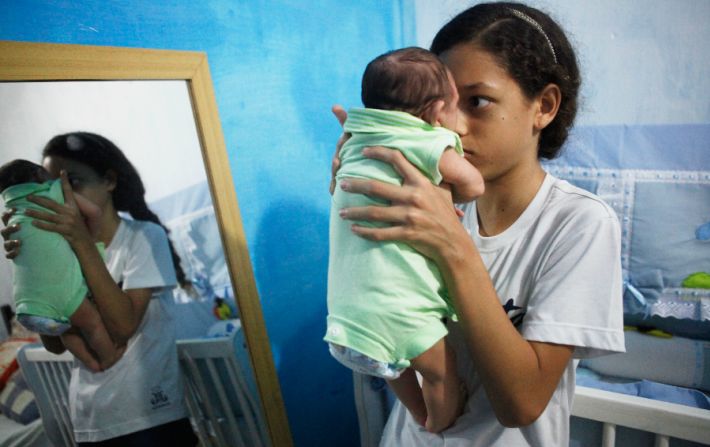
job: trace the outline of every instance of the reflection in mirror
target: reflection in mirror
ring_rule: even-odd
[[[56,82],[24,82],[0,83],[0,101],[4,106],[0,111],[0,137],[3,147],[0,164],[19,157],[40,163],[42,148],[53,136],[76,131],[86,131],[102,135],[116,144],[136,168],[145,186],[147,205],[170,231],[170,236],[187,278],[194,286],[190,289],[177,288],[174,295],[179,305],[171,308],[176,314],[178,338],[190,338],[204,335],[217,319],[213,311],[216,297],[224,300],[220,318],[238,317],[234,295],[224,257],[188,93],[187,83],[183,81],[60,81]],[[11,281],[2,281],[2,297],[11,297]]]
[[[76,131],[87,131],[104,136],[117,145],[136,168],[144,183],[148,206],[169,230],[172,243],[180,259],[186,278],[193,286],[174,288],[174,305],[162,309],[172,314],[178,339],[198,338],[208,334],[227,334],[227,325],[238,324],[238,313],[223,251],[203,163],[186,81],[60,81],[55,82],[30,82],[0,83],[0,102],[5,106],[0,113],[0,132],[3,148],[0,164],[19,157],[40,163],[42,147],[54,136]],[[237,356],[252,398],[256,399],[255,383],[247,356]],[[13,281],[3,278],[3,288],[10,289]],[[11,290],[3,290],[3,301],[12,294]]]
[[[195,92],[205,88],[204,78],[138,72],[135,76],[122,72],[115,77],[129,80],[93,81],[83,72],[76,75],[60,75],[55,78],[68,80],[45,82],[0,82],[0,124],[1,164],[18,157],[40,163],[42,147],[55,135],[76,131],[86,131],[104,136],[117,145],[136,168],[144,183],[147,204],[169,230],[170,238],[191,286],[175,289],[166,311],[176,324],[181,366],[192,423],[203,445],[216,443],[256,445],[290,445],[290,437],[248,259],[235,198],[218,187],[231,182],[225,154],[215,152],[214,139],[221,140],[221,130],[205,117],[216,118],[216,110],[209,110],[210,98]],[[11,262],[0,262],[0,304],[12,304]],[[96,47],[50,46],[77,53],[84,47],[100,53],[105,50]],[[112,79],[104,71],[95,79]],[[147,51],[120,49],[125,53]],[[38,79],[28,72],[27,79]],[[11,79],[19,79],[14,72]]]

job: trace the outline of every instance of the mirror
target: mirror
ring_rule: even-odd
[[[164,203],[176,192],[174,185],[199,190],[201,184],[211,198],[226,265],[225,273],[231,281],[231,288],[247,346],[265,421],[272,445],[287,446],[292,444],[288,424],[248,252],[205,53],[192,52],[13,42],[0,42],[0,82],[6,86],[5,92],[14,92],[25,101],[30,97],[40,98],[44,95],[59,95],[60,101],[71,101],[69,92],[86,95],[95,90],[99,98],[86,100],[86,104],[110,108],[109,94],[120,99],[148,97],[148,93],[162,99],[149,99],[140,109],[134,105],[135,115],[113,129],[67,128],[55,123],[58,130],[47,135],[32,135],[45,142],[54,134],[75,130],[85,130],[102,134],[114,140],[136,166],[145,183],[149,205]],[[38,161],[42,143],[28,143],[28,152],[23,156],[16,153],[22,149],[3,149],[0,163],[20,157]],[[134,141],[139,126],[146,127],[146,135],[155,134],[156,142]],[[13,124],[5,120],[0,126],[0,137],[9,133]],[[204,163],[205,171],[184,171],[185,167],[198,165],[201,159]],[[165,108],[177,111],[169,120],[160,120]],[[173,158],[158,154],[158,144],[173,153]],[[46,114],[45,119],[66,122],[63,118]],[[7,110],[13,106],[3,101],[2,108]],[[154,145],[148,150],[145,143]],[[172,128],[171,136],[165,131]],[[146,120],[152,115],[152,123]]]

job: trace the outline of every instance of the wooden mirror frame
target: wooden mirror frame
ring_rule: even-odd
[[[292,440],[256,286],[221,127],[206,55],[202,52],[138,49],[134,48],[0,41],[0,81],[155,80],[183,80],[187,82],[199,140],[228,268],[241,318],[241,322],[249,353],[271,444],[275,446],[292,446]]]

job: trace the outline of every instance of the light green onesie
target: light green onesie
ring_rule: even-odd
[[[398,149],[436,185],[443,181],[438,168],[439,159],[447,147],[453,147],[459,154],[463,153],[459,136],[446,128],[432,126],[422,120],[403,112],[356,108],[349,111],[344,130],[353,135],[340,150],[341,165],[336,176],[338,183],[332,198],[330,225],[330,251],[328,277],[328,309],[326,341],[352,349],[381,362],[386,362],[400,368],[409,366],[409,360],[423,353],[446,334],[447,330],[442,321],[442,317],[455,317],[439,271],[434,262],[420,254],[405,243],[393,242],[372,242],[354,235],[350,229],[352,222],[339,218],[338,211],[346,207],[373,205],[383,206],[388,203],[364,195],[347,193],[340,189],[339,184],[343,178],[352,177],[374,179],[399,185],[403,181],[390,164],[366,158],[360,153],[364,147],[380,145]],[[357,222],[362,225],[374,226],[372,222]]]
[[[11,217],[9,224],[21,223],[20,229],[16,234],[17,238],[23,242],[19,255],[14,259],[14,295],[17,315],[29,315],[49,318],[67,323],[86,295],[88,290],[78,261],[72,249],[62,235],[34,227],[31,223],[33,219],[24,215],[24,210],[31,208],[44,211],[48,210],[25,199],[31,194],[40,197],[45,197],[60,203],[65,203],[60,179],[42,183],[23,183],[8,188],[2,193],[6,207],[13,207],[18,211]]]

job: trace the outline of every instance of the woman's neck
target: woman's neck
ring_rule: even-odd
[[[538,162],[527,169],[513,170],[493,180],[486,182],[484,194],[476,200],[479,229],[479,233],[483,236],[494,236],[503,232],[516,221],[529,205],[539,190],[545,177],[545,172]]]
[[[100,228],[98,234],[98,241],[103,242],[107,248],[108,247],[114,236],[117,230],[121,220],[116,210],[111,205],[107,209],[103,210]]]

